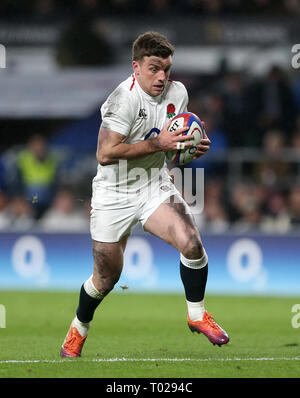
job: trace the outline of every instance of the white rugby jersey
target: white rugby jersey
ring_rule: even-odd
[[[144,92],[138,83],[134,74],[120,84],[105,101],[101,108],[102,123],[101,127],[117,132],[125,136],[123,142],[133,144],[148,139],[156,137],[168,121],[170,119],[176,115],[187,111],[188,97],[187,91],[185,87],[181,82],[169,80],[166,85],[164,90],[160,95],[153,97]],[[120,160],[118,164],[106,165],[103,166],[98,163],[97,174],[93,181],[93,188],[103,188],[111,190],[116,190],[120,192],[131,192],[136,191],[137,184],[141,189],[145,187],[159,175],[163,178],[169,178],[167,170],[164,152],[156,152],[138,159]]]

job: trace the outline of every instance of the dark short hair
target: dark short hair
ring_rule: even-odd
[[[134,61],[138,61],[142,60],[144,56],[155,56],[163,58],[167,58],[174,53],[174,48],[172,44],[170,44],[167,38],[161,34],[157,32],[145,32],[137,37],[133,44],[132,49],[132,58]]]

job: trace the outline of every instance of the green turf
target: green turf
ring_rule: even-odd
[[[0,377],[10,378],[19,377],[56,377],[137,378],[141,377],[194,378],[230,378],[234,377],[251,378],[298,378],[300,374],[300,329],[293,328],[291,322],[293,314],[291,310],[293,305],[300,302],[300,298],[206,296],[206,306],[230,336],[229,344],[221,347],[213,346],[203,335],[193,334],[189,331],[186,321],[186,305],[183,295],[139,295],[125,291],[121,293],[112,293],[105,299],[97,311],[81,358],[68,359],[60,363],[59,350],[77,306],[78,293],[40,292],[16,292],[0,291],[0,303],[6,306],[6,328],[0,329]],[[156,361],[145,361],[101,362],[100,360],[109,358],[154,359]],[[20,363],[2,363],[6,360],[54,360],[58,362]],[[170,358],[189,358],[191,361],[177,362],[163,361]],[[268,361],[256,358],[274,358]],[[90,362],[95,358],[100,362]]]

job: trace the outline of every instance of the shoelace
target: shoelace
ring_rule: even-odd
[[[217,325],[212,316],[212,313],[208,314],[206,313],[204,316],[206,321],[207,321],[212,328],[218,327],[217,326]]]
[[[81,338],[74,333],[72,329],[72,334],[65,344],[65,349],[70,350],[79,354],[81,346],[84,341],[86,337]]]

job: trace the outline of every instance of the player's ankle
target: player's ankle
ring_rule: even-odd
[[[204,304],[204,300],[197,302],[191,302],[187,300],[186,299],[187,303],[189,317],[191,321],[202,321],[204,315],[205,309]]]
[[[90,328],[90,322],[87,323],[83,322],[80,321],[76,315],[72,322],[72,326],[76,328],[81,336],[83,337],[87,335]]]

